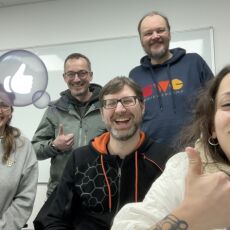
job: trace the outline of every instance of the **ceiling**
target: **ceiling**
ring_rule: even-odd
[[[36,3],[42,2],[55,1],[53,0],[0,0],[0,8],[5,7],[9,7],[17,5],[27,4]]]

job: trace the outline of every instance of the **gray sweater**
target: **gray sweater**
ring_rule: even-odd
[[[0,230],[19,230],[25,225],[31,214],[35,198],[37,185],[38,175],[38,168],[36,156],[31,144],[29,140],[22,136],[16,139],[17,146],[16,151],[12,153],[9,159],[6,164],[2,164],[3,148],[3,140],[0,139]]]

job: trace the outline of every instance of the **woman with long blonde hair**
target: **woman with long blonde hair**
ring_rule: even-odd
[[[35,198],[38,176],[38,168],[36,156],[29,140],[23,136],[21,134],[20,130],[10,125],[13,112],[13,104],[14,94],[8,93],[5,91],[2,85],[0,85],[0,230],[20,230],[26,223],[31,214]]]

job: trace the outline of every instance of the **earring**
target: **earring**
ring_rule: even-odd
[[[209,137],[208,142],[210,145],[215,146],[219,145],[217,138],[215,143],[214,141],[215,139],[211,137]]]

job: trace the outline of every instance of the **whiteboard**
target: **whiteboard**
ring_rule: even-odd
[[[75,52],[85,54],[90,60],[92,65],[93,77],[93,82],[103,85],[110,79],[116,76],[128,76],[128,74],[133,67],[139,65],[141,57],[145,55],[139,40],[139,36],[130,36],[126,37],[123,37],[99,40],[84,41],[80,42],[64,44],[41,46],[43,47],[36,47],[22,48],[31,51],[40,57],[46,65],[48,72],[48,85],[46,89],[52,100],[58,99],[60,92],[67,88],[62,76],[64,59],[71,53]],[[171,32],[171,41],[170,48],[180,47],[185,49],[189,52],[196,52],[202,56],[214,73],[215,73],[214,51],[213,32],[213,28],[209,27],[184,31]],[[12,124],[17,127],[31,140],[45,110],[46,109],[39,109],[32,105],[24,107],[15,107]],[[39,183],[47,183],[49,178],[50,159],[42,161],[39,161]],[[1,55],[7,51],[1,51]]]

